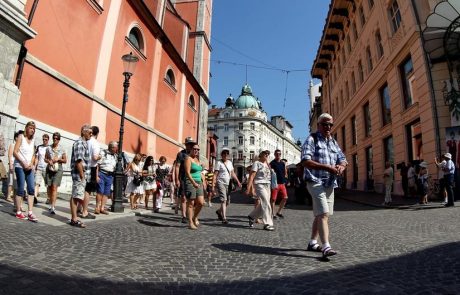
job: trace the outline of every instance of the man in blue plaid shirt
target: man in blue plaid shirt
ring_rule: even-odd
[[[70,201],[71,217],[70,225],[82,228],[86,227],[86,225],[77,219],[77,210],[78,204],[84,206],[85,190],[86,184],[90,177],[90,169],[89,165],[90,157],[87,142],[91,137],[92,133],[91,125],[86,124],[81,127],[81,136],[73,145],[71,159],[71,174],[73,183],[72,188],[72,196]]]
[[[334,196],[334,188],[337,187],[337,177],[341,176],[347,166],[347,162],[344,154],[332,136],[331,131],[333,124],[333,119],[331,115],[323,112],[318,119],[317,132],[310,135],[306,140],[302,147],[302,163],[304,167],[304,177],[307,184],[307,188],[312,197],[314,218],[312,229],[311,239],[307,248],[308,251],[322,252],[324,258],[338,253],[330,247],[329,236],[328,217],[333,214]],[[322,242],[322,248],[318,243],[318,237]]]

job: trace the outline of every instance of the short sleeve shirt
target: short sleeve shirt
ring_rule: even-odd
[[[48,146],[43,145],[39,145],[37,148],[36,154],[35,154],[38,160],[37,166],[37,170],[45,170],[46,168],[46,164],[45,159],[46,151],[48,147]]]
[[[345,156],[336,141],[332,138],[326,139],[320,132],[316,132],[316,139],[311,135],[307,138],[302,147],[302,152],[301,156],[302,160],[311,160],[319,163],[333,166],[347,161],[346,160]],[[336,175],[331,174],[325,170],[304,168],[304,177],[306,181],[320,183],[325,187],[337,187],[337,182]]]
[[[224,166],[224,162],[220,161],[217,161],[214,171],[218,171],[218,176],[216,180],[217,183],[225,184],[228,185],[230,181],[231,175],[230,175],[234,169],[231,161],[227,159]]]
[[[79,173],[76,167],[77,161],[82,161],[84,171],[86,180],[90,178],[90,173],[89,164],[90,156],[87,143],[83,138],[79,138],[73,145],[72,149],[71,162],[71,173],[73,181],[81,181]]]
[[[184,180],[185,178],[185,169],[184,164],[185,160],[188,156],[188,155],[185,149],[184,149],[177,154],[176,158],[176,162],[179,166],[179,178],[180,180]]]
[[[91,137],[87,142],[90,158],[90,164],[89,162],[90,167],[96,167],[98,161],[94,161],[93,158],[94,156],[98,156],[99,155],[101,150],[98,141],[93,137]]]
[[[54,150],[52,146],[48,146],[46,150],[46,155],[47,153],[50,158],[54,158],[57,157],[58,159],[62,157],[65,153],[65,151],[59,144]],[[59,163],[59,170],[62,170],[62,163]]]
[[[261,183],[270,183],[271,181],[271,170],[267,164],[266,166],[263,162],[255,161],[252,166],[251,170],[252,172],[256,172],[254,179],[254,183],[256,184]]]
[[[276,174],[277,178],[277,184],[285,184],[286,182],[286,167],[284,162],[282,161],[276,162],[278,161],[272,160],[270,163],[270,167],[273,169]]]

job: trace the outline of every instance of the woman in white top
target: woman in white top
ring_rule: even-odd
[[[268,161],[268,157],[269,153],[264,150],[259,153],[259,160],[254,162],[253,166],[252,166],[248,181],[247,189],[246,193],[251,196],[255,195],[259,198],[260,202],[248,216],[249,222],[249,227],[253,227],[256,220],[261,216],[264,224],[264,230],[272,231],[274,230],[272,212],[270,203],[271,183],[271,170]]]
[[[136,154],[131,163],[127,167],[125,172],[128,177],[128,181],[126,189],[126,194],[129,194],[130,204],[132,210],[138,209],[137,202],[144,192],[144,189],[141,181],[136,184],[135,177],[142,177],[142,171],[140,165],[141,158],[142,158],[140,154]]]
[[[221,202],[221,206],[216,212],[219,220],[224,224],[228,224],[227,217],[227,208],[230,203],[230,197],[229,184],[232,178],[236,181],[239,187],[241,187],[241,184],[235,174],[232,162],[228,159],[229,155],[229,149],[225,148],[221,152],[222,161],[217,161],[215,165],[214,169],[213,192],[215,187],[217,184],[217,193],[219,197]]]
[[[16,217],[23,220],[27,219],[33,222],[39,221],[33,213],[34,197],[34,187],[35,185],[33,169],[35,145],[34,142],[35,124],[32,120],[25,125],[24,135],[19,135],[15,144],[13,152],[13,155],[15,159],[14,164],[15,171],[17,182],[16,205]],[[24,187],[27,182],[28,215],[26,217],[21,210],[22,203],[22,199],[26,197],[24,190]]]
[[[152,156],[148,156],[145,161],[143,167],[142,172],[144,179],[145,201],[145,209],[148,210],[148,207],[149,199],[151,195],[153,196],[155,192],[157,187],[155,177],[156,177],[155,172],[155,168],[154,159]]]
[[[170,183],[166,180],[171,171],[171,166],[167,164],[166,163],[167,160],[165,156],[160,156],[159,160],[159,164],[156,165],[156,172],[157,190],[155,194],[155,212],[159,212],[159,209],[161,209],[165,190],[169,184]]]

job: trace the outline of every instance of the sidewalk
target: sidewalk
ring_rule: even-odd
[[[353,202],[378,208],[401,209],[423,209],[442,208],[444,207],[440,200],[429,200],[429,203],[426,205],[419,204],[419,198],[405,198],[402,196],[396,195],[392,195],[392,201],[391,205],[384,205],[384,194],[375,192],[369,192],[349,190],[341,190],[337,189],[335,195],[338,198]]]
[[[39,203],[34,206],[34,213],[38,219],[38,223],[41,223],[54,226],[68,225],[70,218],[70,204],[69,206],[70,195],[59,193],[56,203],[56,215],[51,215],[48,211],[49,205],[46,204],[46,196],[43,192],[38,198]],[[129,204],[130,203],[124,203],[124,213],[113,213],[109,211],[109,215],[100,214],[96,215],[96,219],[81,219],[84,223],[89,224],[95,221],[99,221],[103,220],[107,221],[119,218],[147,213],[153,211],[143,209],[131,210]],[[3,197],[0,201],[0,212],[4,214],[10,214],[12,218],[16,218],[13,211],[13,203],[7,202]],[[95,201],[95,197],[91,195],[88,211],[94,215]],[[166,210],[171,210],[169,203],[170,199],[165,197],[161,211]],[[105,207],[110,207],[111,203],[110,199]],[[27,210],[27,204],[23,203],[23,209]],[[152,206],[151,200],[148,206]]]

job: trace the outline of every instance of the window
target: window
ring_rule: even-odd
[[[243,123],[241,122],[239,123],[238,124],[238,130],[243,130]]]
[[[389,12],[392,26],[393,32],[396,32],[399,28],[401,24],[401,16],[399,8],[399,6],[396,0],[393,0],[391,5],[389,8]]]
[[[223,142],[223,146],[228,146],[228,137],[224,137]]]
[[[249,158],[251,161],[254,160],[255,151],[254,153],[254,151],[250,151],[249,156]]]
[[[379,31],[378,30],[375,34],[375,38],[377,51],[378,59],[380,59],[384,54],[384,48],[383,48],[381,36]]]
[[[341,129],[342,146],[343,151],[347,150],[346,149],[346,132],[345,125],[343,125]]]
[[[352,157],[352,162],[353,176],[352,189],[357,189],[358,177],[358,156],[357,154],[353,154]]]
[[[144,52],[144,43],[143,39],[142,34],[139,28],[135,27],[133,27],[129,32],[128,38],[129,42],[131,45],[142,53]]]
[[[391,111],[390,100],[389,89],[387,84],[385,84],[380,90],[381,109],[382,111],[382,126],[384,126],[390,123],[391,123]]]
[[[357,144],[357,140],[356,123],[356,116],[353,116],[351,119],[351,123],[352,139],[352,145],[356,145]]]
[[[243,152],[242,151],[238,151],[238,160],[242,160],[243,158]]]
[[[255,137],[254,136],[250,136],[250,144],[253,145],[255,144]]]
[[[255,130],[255,123],[251,122],[250,124],[250,128],[251,130]]]
[[[374,1],[372,0],[368,0],[369,10],[372,8],[373,8],[374,4]]]
[[[167,83],[175,88],[175,78],[174,73],[172,69],[168,69],[166,73],[165,80]]]
[[[238,139],[238,143],[239,145],[243,145],[244,139],[243,141],[243,136],[239,136]]]
[[[371,122],[371,117],[369,105],[369,102],[367,102],[363,107],[364,126],[365,127],[364,129],[365,137],[369,137],[370,136],[372,131]]]
[[[363,6],[361,5],[358,10],[359,17],[360,19],[361,25],[363,28],[366,22],[365,16],[363,8]]]
[[[188,103],[191,108],[194,109],[195,109],[195,100],[193,95],[190,95]]]
[[[351,75],[351,94],[353,95],[350,95],[350,97],[351,99],[354,94],[356,90],[356,81],[354,71],[353,71]]]
[[[217,131],[218,127],[218,125],[214,125],[213,129],[214,127],[214,131]]]
[[[239,117],[243,117],[243,113],[239,113]]]
[[[394,156],[393,143],[393,139],[391,135],[383,140],[384,150],[384,163],[388,161],[391,163],[394,163]]]
[[[229,129],[229,125],[230,124],[226,123],[224,125],[224,131],[228,131]]]
[[[374,189],[373,174],[373,155],[372,146],[368,146],[365,151],[366,157],[366,167],[367,185],[367,190],[372,190]]]
[[[224,118],[229,118],[230,114],[229,116],[229,113],[225,113],[224,116]]]
[[[399,66],[400,70],[401,78],[403,93],[404,103],[404,107],[407,108],[411,106],[414,102],[413,99],[413,84],[415,80],[412,61],[410,56]]]
[[[368,47],[367,45],[366,52],[367,65],[368,73],[370,73],[373,69],[373,64],[371,52],[369,45]]]
[[[410,161],[418,160],[419,161],[423,159],[423,146],[421,126],[420,119],[416,119],[416,120],[407,125],[406,126],[407,146],[409,162]]]
[[[350,38],[348,34],[346,37],[345,43],[346,41],[346,47],[349,55],[350,55],[352,50],[350,40]]]
[[[354,22],[351,24],[351,28],[353,36],[353,41],[356,42],[358,38],[358,32],[357,34],[356,24]]]
[[[362,63],[360,59],[358,62],[358,74],[359,82],[358,82],[360,86],[363,83],[364,79],[364,73]]]

